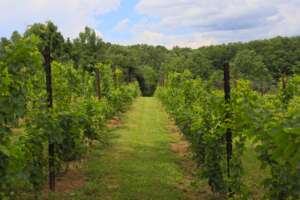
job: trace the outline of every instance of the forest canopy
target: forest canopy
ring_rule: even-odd
[[[127,46],[109,43],[100,38],[93,29],[86,27],[75,39],[65,38],[61,35],[57,36],[55,41],[53,41],[53,45],[59,45],[59,49],[53,52],[53,57],[60,62],[72,62],[76,68],[80,68],[91,72],[93,67],[96,63],[111,64],[112,67],[121,69],[123,74],[123,79],[129,82],[136,80],[138,81],[143,95],[148,96],[153,94],[157,84],[162,84],[168,72],[182,72],[189,69],[194,77],[200,77],[205,80],[214,79],[222,79],[218,74],[222,68],[224,63],[230,63],[233,67],[233,73],[238,74],[243,78],[253,80],[255,88],[264,92],[273,88],[281,79],[284,80],[288,77],[294,74],[300,73],[300,36],[292,37],[277,37],[270,39],[252,41],[244,43],[240,42],[202,47],[197,49],[175,47],[171,49],[161,46],[154,46],[143,44],[133,45]],[[11,38],[1,38],[0,47],[0,57],[6,45],[20,37],[25,37],[31,34],[42,35],[43,24],[36,24],[30,25],[23,35],[17,32],[12,33]],[[46,22],[52,25],[53,29],[60,29],[51,22]]]

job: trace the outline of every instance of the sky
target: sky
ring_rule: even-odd
[[[76,38],[86,25],[93,28],[104,41],[119,44],[128,45],[140,43],[154,45],[163,45],[169,48],[175,46],[196,48],[209,45],[269,38],[277,36],[291,36],[300,35],[300,0],[0,0],[0,37],[9,37],[11,33],[15,30],[22,32],[30,25],[37,22],[43,22],[50,20],[56,24],[65,37]]]

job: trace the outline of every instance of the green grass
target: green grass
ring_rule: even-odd
[[[264,190],[262,181],[266,178],[270,176],[270,173],[268,169],[262,169],[261,164],[261,163],[258,159],[253,145],[249,140],[246,144],[246,148],[242,158],[243,166],[245,174],[244,173],[243,180],[245,184],[249,189],[250,194],[253,199],[262,199],[265,192]]]
[[[84,187],[70,193],[56,193],[51,197],[45,199],[76,200],[163,200],[192,199],[219,199],[211,194],[205,180],[192,180],[202,184],[196,184],[197,188],[191,189],[192,187],[187,186],[189,192],[182,190],[181,183],[186,181],[186,169],[180,164],[188,158],[181,158],[171,151],[171,143],[178,142],[174,135],[170,134],[170,129],[166,128],[171,124],[167,114],[163,109],[161,105],[156,98],[150,97],[141,97],[136,100],[132,106],[129,112],[122,116],[122,125],[111,130],[109,134],[111,137],[110,145],[105,147],[99,144],[92,149],[84,163],[83,172],[86,178],[86,182]],[[243,180],[249,189],[251,194],[251,199],[261,199],[264,191],[260,181],[268,175],[268,171],[260,169],[260,163],[256,157],[253,147],[249,142],[243,158],[242,158],[245,171]],[[190,191],[199,191],[195,193],[189,194]]]
[[[84,169],[87,179],[87,181],[84,187],[73,193],[56,196],[55,199],[94,200],[118,199],[127,200],[159,200],[167,200],[186,199],[182,191],[178,188],[178,184],[183,178],[183,172],[178,164],[179,158],[171,151],[170,144],[172,139],[166,127],[168,122],[167,114],[163,112],[159,103],[155,98],[150,98],[143,97],[136,100],[131,109],[124,117],[122,126],[111,133],[114,137],[111,148],[105,149],[98,147],[93,149]]]

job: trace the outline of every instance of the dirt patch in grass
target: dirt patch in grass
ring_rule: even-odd
[[[179,182],[178,187],[180,190],[184,192],[188,199],[195,200],[201,200],[220,199],[214,195],[210,190],[209,186],[205,180],[200,180],[196,175],[199,170],[196,163],[192,158],[192,153],[190,147],[190,143],[185,139],[180,131],[171,118],[168,125],[168,129],[171,134],[172,138],[171,148],[174,153],[179,156],[180,160],[180,166],[184,172],[184,178]]]
[[[110,128],[114,128],[119,127],[123,124],[122,123],[121,119],[117,118],[114,118],[109,120],[107,125],[109,129]]]
[[[180,158],[182,167],[191,175],[197,170],[197,166],[194,160],[192,160],[192,154],[190,148],[190,143],[185,139],[180,131],[176,126],[172,120],[168,126],[169,131],[172,135],[172,139],[171,148],[173,152],[177,154]]]
[[[76,190],[81,188],[85,185],[87,177],[85,176],[83,171],[82,170],[82,164],[91,159],[91,155],[87,154],[81,161],[77,161],[69,163],[69,167],[66,173],[57,177],[56,180],[56,192],[61,193],[70,193]],[[110,120],[109,120],[107,124],[108,128],[111,129],[119,127],[123,125],[122,120],[118,118],[114,118]],[[48,184],[46,184],[44,190],[45,194],[49,192]],[[117,184],[112,183],[111,187],[114,188]],[[91,147],[88,148],[93,148],[93,143]]]
[[[185,155],[189,154],[189,143],[187,141],[181,140],[183,141],[180,141],[176,143],[172,143],[171,145],[172,151],[181,156],[187,156]],[[176,136],[179,137],[181,136]]]
[[[86,179],[86,178],[81,170],[81,163],[77,162],[73,162],[69,164],[69,168],[67,172],[65,174],[56,177],[56,187],[55,191],[61,193],[69,193],[74,191],[77,189],[81,188],[85,185]],[[45,192],[49,192],[49,190],[48,185],[46,185],[44,190]]]
[[[102,181],[106,183],[106,187],[107,187],[109,191],[113,191],[118,189],[120,187],[119,180],[115,177],[111,176],[107,176],[105,177],[104,177]]]
[[[82,187],[85,185],[85,178],[82,173],[79,172],[75,170],[70,170],[65,176],[60,179],[58,179],[57,184],[57,191],[60,192],[70,192]]]

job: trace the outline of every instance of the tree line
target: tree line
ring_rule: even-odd
[[[219,79],[224,62],[230,62],[233,68],[232,72],[241,72],[242,77],[249,78],[254,81],[254,87],[263,92],[268,91],[277,86],[280,79],[285,86],[288,79],[291,75],[300,73],[300,37],[277,37],[270,39],[260,40],[243,43],[242,42],[208,46],[196,49],[175,47],[171,50],[163,46],[153,46],[144,44],[140,44],[127,46],[109,43],[100,38],[93,29],[86,27],[75,39],[65,38],[61,35],[56,39],[60,46],[52,55],[57,59],[61,61],[72,61],[76,67],[83,68],[88,71],[92,71],[95,63],[100,62],[104,64],[110,64],[114,67],[116,66],[120,68],[124,74],[123,79],[129,82],[137,79],[144,95],[152,95],[158,83],[162,83],[168,71],[177,72],[183,72],[186,68],[192,73],[194,77],[199,77],[206,80],[211,79]],[[35,24],[30,26],[30,30],[37,31],[40,24]],[[8,39],[2,37],[0,47],[7,43]],[[20,37],[19,32],[14,32],[11,37],[13,38]]]

